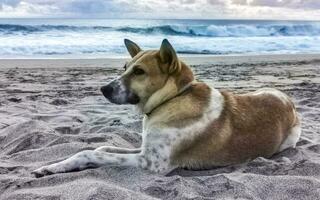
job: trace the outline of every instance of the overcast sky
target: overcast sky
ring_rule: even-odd
[[[186,18],[223,19],[227,18],[238,19],[285,19],[308,20],[320,20],[320,0],[0,0],[0,17],[4,18],[17,17],[81,17],[85,18],[89,17],[108,18]]]

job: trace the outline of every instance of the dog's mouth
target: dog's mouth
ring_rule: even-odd
[[[140,100],[139,96],[138,96],[135,94],[131,92],[130,92],[128,96],[128,100],[127,98],[129,104],[137,104],[141,101]]]
[[[117,104],[137,104],[141,101],[140,100],[139,96],[124,87],[120,80],[115,80],[105,86],[101,87],[101,91],[102,93],[105,97],[107,99],[112,103]]]

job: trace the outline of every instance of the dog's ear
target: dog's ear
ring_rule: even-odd
[[[162,63],[164,63],[168,64],[168,68],[167,71],[170,75],[171,74],[177,71],[180,71],[181,66],[176,53],[174,49],[167,39],[164,39],[162,42],[160,49],[160,58]]]
[[[140,51],[142,51],[140,47],[135,43],[127,39],[124,39],[124,42],[127,49],[132,58],[136,56]]]

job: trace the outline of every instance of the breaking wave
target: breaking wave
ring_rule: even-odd
[[[128,26],[122,27],[96,26],[80,26],[58,25],[28,25],[6,24],[0,24],[0,34],[17,34],[21,33],[26,34],[31,34],[37,32],[47,32],[51,31],[72,32],[104,31],[107,32],[112,31],[128,33],[145,34],[158,34],[182,36],[192,36],[215,37],[237,37],[282,36],[315,36],[320,35],[320,24],[295,24],[273,25],[244,25],[246,24],[229,25],[167,25],[144,27],[132,27]]]

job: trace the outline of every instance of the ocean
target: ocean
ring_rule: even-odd
[[[162,40],[167,37],[179,54],[234,55],[286,54],[303,53],[320,53],[320,22],[304,21],[277,21],[255,20],[147,20],[125,19],[0,19],[0,58],[97,58],[120,57],[128,56],[122,40],[127,38],[132,40],[139,44],[143,49],[158,49]]]

